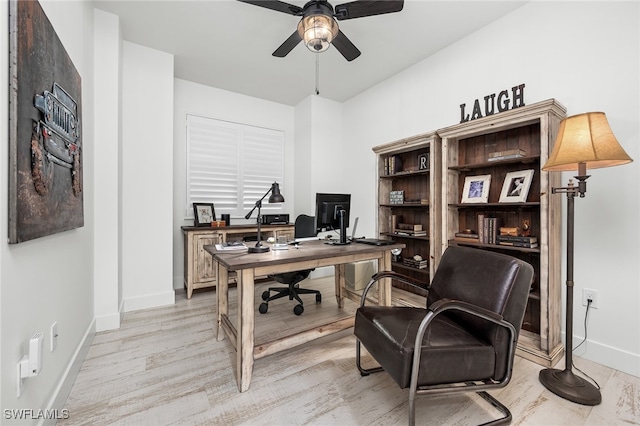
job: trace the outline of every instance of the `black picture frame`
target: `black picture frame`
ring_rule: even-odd
[[[194,216],[194,226],[199,227],[207,226],[211,226],[211,222],[216,220],[214,204],[212,203],[197,203],[193,202]]]

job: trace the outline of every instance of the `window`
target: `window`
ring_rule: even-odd
[[[186,213],[187,217],[193,217],[192,202],[213,202],[218,219],[222,213],[227,213],[234,217],[243,217],[269,189],[274,181],[279,183],[284,194],[284,131],[274,130],[190,115],[187,115],[187,188]],[[269,204],[264,201],[262,209],[262,213],[282,213],[283,204]]]

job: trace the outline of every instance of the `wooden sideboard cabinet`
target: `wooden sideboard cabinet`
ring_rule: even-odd
[[[204,250],[204,246],[208,245],[254,238],[257,234],[257,225],[234,225],[226,227],[203,227],[183,226],[184,256],[184,285],[187,291],[187,297],[191,298],[194,289],[214,287],[217,282],[216,269],[210,254]],[[266,240],[270,236],[276,238],[283,237],[291,241],[294,237],[294,224],[288,225],[261,225],[262,239]]]

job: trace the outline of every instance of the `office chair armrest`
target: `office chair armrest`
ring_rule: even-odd
[[[411,277],[392,271],[382,271],[373,275],[371,279],[367,285],[364,290],[361,298],[361,302],[360,307],[364,306],[366,301],[366,296],[369,290],[373,284],[381,279],[388,278],[396,280],[407,284],[417,288],[422,291],[426,290],[428,292],[431,283],[427,283],[426,288],[421,286],[424,283]]]

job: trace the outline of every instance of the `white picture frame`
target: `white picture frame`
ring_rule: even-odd
[[[491,174],[486,175],[468,176],[465,179],[461,203],[488,203],[489,190],[491,181]]]
[[[508,173],[505,177],[499,201],[501,203],[526,202],[534,173],[533,168],[528,170],[522,170]]]

